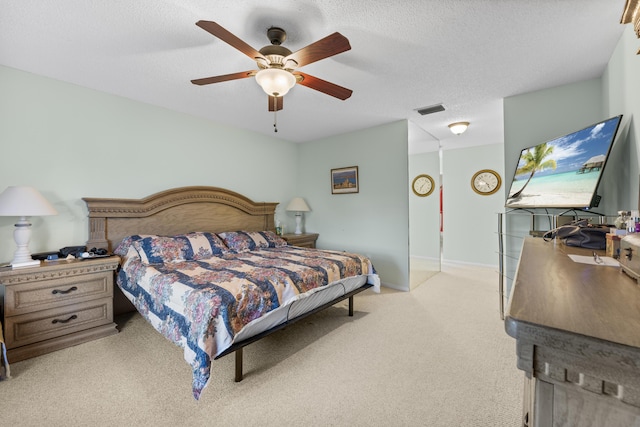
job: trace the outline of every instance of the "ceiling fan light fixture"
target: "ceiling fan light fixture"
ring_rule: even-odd
[[[296,83],[296,79],[293,74],[285,70],[278,68],[267,68],[259,71],[255,76],[257,82],[268,95],[277,97],[285,95]]]
[[[468,122],[456,122],[448,125],[448,126],[453,134],[459,135],[465,132],[467,129],[470,123]]]

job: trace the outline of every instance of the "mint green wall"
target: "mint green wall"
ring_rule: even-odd
[[[0,67],[0,141],[2,145],[0,160],[0,191],[11,185],[31,185],[40,190],[59,212],[58,216],[33,218],[33,234],[30,248],[32,252],[55,250],[63,246],[84,244],[88,236],[86,207],[81,197],[143,197],[169,188],[192,185],[209,185],[227,188],[245,195],[255,200],[286,203],[295,191],[297,174],[297,145],[274,138],[217,124],[190,116],[5,67]],[[12,234],[15,218],[0,216],[0,261],[10,261],[13,257],[14,246]]]
[[[605,118],[603,111],[603,103],[601,78],[589,80],[505,98],[504,103],[504,134],[505,138],[504,147],[505,154],[504,159],[507,175],[505,181],[507,191],[511,184],[516,166],[522,149],[540,143],[550,140],[580,129]]]
[[[630,78],[628,66],[635,62],[637,68],[638,58],[630,56],[627,48],[627,57],[617,53],[622,50],[623,40],[621,40],[603,77],[508,98],[505,99],[505,166],[508,172],[507,188],[510,183],[521,149],[578,130],[596,122],[623,113],[623,121],[604,172],[598,192],[602,197],[601,204],[593,211],[614,217],[618,210],[638,209],[638,158],[634,140],[630,135],[633,113],[638,111],[637,99],[633,99],[633,93],[640,93],[637,82]]]
[[[408,121],[400,121],[389,124],[324,139],[300,145],[298,162],[301,166],[298,176],[297,194],[306,200],[312,211],[305,215],[305,231],[321,233],[317,244],[321,248],[356,251],[370,256],[385,286],[405,290],[409,290],[408,259]],[[332,195],[330,184],[330,169],[350,166],[359,166],[359,193]]]
[[[408,212],[409,182],[407,147],[407,122],[403,121],[301,145],[231,127],[0,66],[0,139],[4,151],[0,159],[0,186],[31,185],[41,190],[61,213],[55,217],[33,218],[34,237],[30,246],[33,253],[72,244],[83,244],[87,237],[86,209],[81,197],[141,197],[168,188],[189,185],[212,185],[228,188],[258,200],[281,202],[277,214],[289,230],[294,230],[293,216],[283,210],[293,195],[305,196],[313,210],[307,216],[307,230],[321,232],[319,246],[360,251],[371,255],[386,285],[408,290]],[[505,136],[504,153],[494,147],[475,153],[463,148],[444,155],[445,213],[444,260],[494,265],[493,235],[483,234],[497,223],[492,219],[502,206],[520,148],[566,133],[607,116],[622,113],[626,115],[624,153],[632,153],[626,165],[616,170],[624,176],[615,185],[617,197],[629,194],[630,205],[637,204],[639,151],[637,147],[638,121],[631,118],[639,108],[638,66],[637,41],[629,29],[617,47],[603,78],[505,99]],[[481,168],[493,168],[505,178],[500,203],[492,203],[497,197],[476,199],[468,184],[472,173]],[[361,193],[354,195],[330,195],[329,174],[330,168],[360,165]],[[13,251],[13,218],[0,218],[0,260],[10,261]],[[483,249],[468,246],[470,224],[481,231]],[[483,222],[479,223],[461,212],[485,208],[489,211],[475,216]],[[264,173],[262,164],[269,163],[269,173]]]
[[[505,138],[504,149],[505,153],[504,158],[506,174],[505,178],[505,195],[509,190],[515,169],[522,149],[580,129],[603,119],[601,79],[599,78],[506,98],[504,102],[504,132]],[[505,221],[505,251],[508,255],[505,259],[504,267],[507,280],[507,296],[514,277],[524,236],[528,235],[531,225],[531,218],[526,215],[507,215]],[[539,216],[535,225],[536,230],[547,230],[552,226],[547,217]],[[549,210],[549,212],[560,212],[557,210]],[[543,209],[539,213],[546,213]]]
[[[640,149],[638,142],[640,124],[635,116],[640,115],[640,56],[636,55],[639,41],[628,24],[601,78],[594,79],[508,98],[504,100],[505,123],[505,166],[508,171],[514,169],[520,150],[526,147],[579,129],[597,121],[619,114],[624,115],[617,139],[613,148],[598,191],[603,197],[601,204],[595,211],[614,217],[618,210],[638,209]],[[521,241],[507,239],[507,251],[517,258]],[[524,221],[514,220],[512,225],[507,222],[507,232],[518,233],[516,229],[529,225]],[[515,260],[507,258],[507,279],[512,278],[515,271]],[[508,177],[510,183],[511,177],[509,172]]]
[[[475,193],[471,186],[471,179],[476,172],[483,169],[491,169],[499,173],[504,178],[503,144],[492,144],[444,151],[442,164],[443,182],[443,263],[464,263],[491,266],[498,266],[497,213],[504,211],[504,181],[499,191],[492,195],[484,196]]]
[[[0,186],[31,185],[40,190],[60,213],[56,216],[33,218],[32,252],[55,250],[63,246],[84,244],[87,238],[87,212],[82,197],[140,198],[168,188],[192,185],[211,185],[230,189],[258,201],[281,202],[276,215],[291,232],[294,228],[294,216],[284,210],[290,199],[297,195],[305,196],[313,211],[307,215],[308,230],[322,232],[318,246],[358,251],[372,256],[384,283],[399,288],[408,287],[407,122],[401,122],[335,137],[312,144],[301,145],[207,121],[202,119],[5,67],[0,67],[0,139],[4,151],[0,159]],[[360,166],[361,193],[353,195],[330,195],[329,169],[352,165]],[[12,260],[14,248],[12,233],[15,218],[0,218],[0,261]]]
[[[435,188],[432,194],[426,197],[418,197],[410,190],[409,195],[410,253],[411,257],[423,258],[440,261],[440,236],[439,225],[440,221],[439,204],[440,164],[439,150],[409,156],[409,185],[417,175],[428,174],[434,179]]]
[[[640,121],[638,117],[640,113],[640,55],[635,54],[640,47],[640,41],[636,36],[631,25],[627,25],[625,30],[609,62],[602,79],[603,83],[605,116],[624,114],[623,124],[620,131],[621,145],[625,145],[626,150],[620,154],[621,159],[618,163],[621,170],[617,180],[608,180],[606,191],[619,193],[619,205],[626,209],[636,209],[640,207],[639,203],[640,145],[638,140],[640,136]]]

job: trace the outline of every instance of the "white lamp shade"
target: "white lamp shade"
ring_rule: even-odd
[[[57,215],[57,211],[35,188],[27,186],[9,186],[0,195],[0,216],[12,216],[25,217],[36,216]]]
[[[292,73],[278,68],[261,69],[255,76],[257,82],[268,95],[280,97],[285,95],[296,83],[296,78]]]
[[[304,199],[299,197],[294,197],[288,205],[286,209],[287,211],[304,212],[309,212],[310,210]]]

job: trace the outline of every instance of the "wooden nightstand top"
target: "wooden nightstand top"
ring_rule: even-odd
[[[14,269],[7,267],[0,268],[0,283],[6,285],[36,278],[48,278],[63,277],[69,275],[70,273],[77,274],[109,270],[115,270],[120,262],[120,256],[109,256],[105,257],[100,257],[84,259],[45,261],[41,261],[40,266],[18,268]]]
[[[316,241],[319,235],[318,233],[310,233],[296,234],[290,233],[288,234],[283,234],[281,237],[286,240],[289,245],[296,246],[304,247],[315,248]]]

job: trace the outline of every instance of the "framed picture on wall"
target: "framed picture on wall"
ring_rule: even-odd
[[[331,169],[331,186],[332,194],[336,194],[359,193],[358,166],[352,166],[343,168]]]

